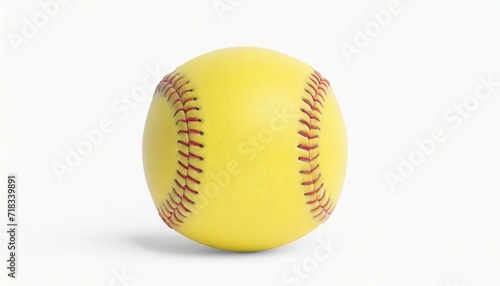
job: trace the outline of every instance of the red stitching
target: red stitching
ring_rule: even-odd
[[[169,211],[168,215],[165,216],[168,216],[170,217],[171,216],[171,212],[174,212],[175,210],[175,209],[167,199],[166,201],[167,205],[166,206],[164,205],[167,210]],[[169,207],[172,210],[168,210]]]
[[[308,139],[312,139],[319,138],[319,135],[311,135],[305,131],[304,130],[300,130],[299,132],[298,130],[298,134]]]
[[[319,154],[317,154],[317,155],[311,158],[309,157],[299,157],[299,160],[305,162],[311,162],[316,160],[319,156]]]
[[[194,166],[194,161],[202,161],[203,157],[195,153],[194,148],[204,148],[203,144],[192,137],[195,135],[203,135],[202,131],[198,129],[192,128],[191,124],[202,122],[201,118],[197,117],[193,113],[201,108],[194,106],[187,107],[186,104],[190,102],[195,102],[198,98],[191,96],[184,98],[187,94],[193,92],[193,89],[187,88],[189,83],[179,72],[174,72],[165,76],[156,89],[157,94],[166,98],[167,102],[171,103],[171,106],[180,105],[175,111],[173,115],[174,117],[182,112],[184,117],[176,121],[176,125],[183,123],[183,127],[177,131],[177,134],[183,134],[187,135],[187,140],[177,140],[179,144],[187,148],[186,152],[179,149],[178,154],[186,159],[187,163],[177,160],[179,168],[175,171],[179,179],[174,179],[174,185],[168,195],[167,199],[158,206],[158,211],[163,221],[170,227],[180,226],[191,211],[188,205],[193,205],[196,203],[185,195],[188,192],[195,195],[199,192],[189,186],[189,182],[198,186],[201,182],[192,176],[192,172],[197,173],[201,173],[202,169],[198,167]]]
[[[164,203],[162,203],[160,208],[158,208],[158,211],[162,219],[169,227],[173,228],[173,226],[177,226],[179,225],[172,221],[172,213],[170,213]],[[167,213],[165,213],[165,210],[167,210]]]
[[[202,172],[202,169],[196,167],[188,163],[187,165],[184,164],[180,161],[178,161],[178,164],[182,167],[187,170],[190,169],[192,169],[197,172],[200,173]]]
[[[184,222],[176,215],[180,213],[177,208],[176,210],[173,214],[173,216],[176,220],[177,218],[177,221],[181,223]]]
[[[200,156],[190,152],[191,153],[186,154],[185,152],[179,150],[178,152],[179,154],[187,159],[192,158],[203,161],[203,157]]]
[[[316,111],[320,114],[322,114],[320,109],[313,104],[315,103],[312,103],[307,99],[304,98],[303,101],[308,105],[311,110]]]
[[[329,87],[330,87],[330,83],[329,82],[326,78],[323,78],[321,74],[318,71],[314,70],[315,75],[319,78],[320,82],[323,83]]]
[[[321,172],[317,177],[312,180],[308,181],[302,182],[302,185],[313,185],[320,179],[321,175]]]
[[[314,103],[319,103],[323,108],[323,106],[322,102],[315,96],[319,95],[318,90],[317,88],[314,93],[308,90],[309,89],[303,89],[311,96],[311,100],[312,99]]]
[[[204,145],[198,142],[194,141],[192,141],[192,140],[188,142],[181,140],[176,141],[180,144],[188,147],[189,146],[203,147]]]
[[[319,202],[320,203],[323,199],[326,194],[326,192],[324,189],[321,193],[320,197],[318,198],[316,197],[312,200],[306,203],[308,204],[312,204],[316,202]],[[321,207],[321,204],[320,205]],[[324,205],[323,206],[324,208]]]
[[[309,115],[307,116],[311,119],[317,120],[316,121],[320,122],[320,121],[319,117],[316,116],[304,109],[301,109],[301,111],[307,115]]]
[[[187,102],[194,101],[198,100],[196,99],[198,98],[192,98],[182,99],[182,97],[180,97],[180,95],[178,91],[177,90],[173,93],[175,94],[179,97],[171,104],[174,105],[179,102],[183,105],[181,106],[185,106]]]
[[[315,149],[318,148],[319,145],[315,144],[317,145],[308,145],[300,144],[299,143],[298,148],[306,151],[310,151]]]
[[[194,194],[198,194],[198,191],[195,190],[191,188],[187,185],[184,187],[184,190],[186,190]]]
[[[176,88],[179,90],[183,88],[181,87],[183,87],[187,84],[189,84],[189,81],[187,81],[181,84]],[[186,90],[180,93],[179,95],[182,96],[185,92],[192,91],[192,89],[188,89],[190,90]]]
[[[194,117],[187,117],[184,119],[180,119],[176,122],[176,126],[179,123],[197,122],[201,122],[201,119]]]
[[[183,196],[183,199],[192,205],[193,205],[195,204],[196,203],[185,196]]]
[[[195,101],[198,99],[196,98],[188,98],[183,100],[182,99],[182,104],[184,107],[186,103],[191,101]],[[181,100],[181,97],[180,98]]]
[[[181,212],[182,211],[176,211],[178,212],[174,212],[174,217],[175,215],[177,219],[176,213],[181,215],[183,218],[187,218],[188,217]],[[178,209],[180,209],[179,206],[182,204],[179,204],[178,207]]]
[[[190,210],[189,209],[185,207],[183,203],[180,203],[179,206],[185,211],[190,213],[192,211]]]
[[[315,214],[312,216],[320,222],[324,222],[329,216],[335,207],[333,200],[329,197],[325,200],[326,194],[326,189],[324,189],[324,183],[320,182],[321,175],[319,163],[315,163],[319,156],[319,141],[318,143],[320,129],[319,124],[322,113],[323,103],[327,95],[327,91],[330,85],[328,80],[324,79],[319,72],[313,70],[309,77],[309,82],[306,83],[307,87],[304,89],[306,93],[306,97],[302,99],[308,108],[302,108],[300,111],[307,115],[308,120],[302,119],[298,121],[303,124],[304,129],[297,131],[299,135],[307,139],[307,144],[299,144],[297,147],[302,150],[308,152],[308,156],[302,156],[297,159],[307,164],[307,168],[298,172],[308,178],[302,182],[302,186],[312,186],[312,190],[304,193],[309,199],[305,204],[312,205],[310,211]]]
[[[319,164],[316,165],[316,166],[309,170],[302,170],[301,169],[300,174],[306,174],[304,175],[312,174],[315,170],[319,168]]]
[[[164,208],[158,208],[158,211],[164,215],[166,218],[167,214],[164,212]],[[165,207],[163,202],[162,205],[164,207]]]
[[[310,122],[309,122],[305,120],[301,119],[301,120],[298,121],[300,122],[308,127],[309,130],[320,130],[319,126],[309,123],[313,120],[310,119]]]
[[[191,133],[196,134],[203,135],[203,132],[200,130],[192,129],[188,129],[186,130],[180,130],[179,129],[178,134],[187,134]]]
[[[184,175],[178,170],[176,171],[178,175],[182,178],[187,181],[188,180],[195,183],[196,184],[200,184],[200,182],[201,181],[197,180],[189,175]],[[187,170],[189,170],[188,168]]]
[[[165,77],[162,81],[169,81],[170,80],[172,76],[179,74],[177,73],[173,74],[175,73],[171,73],[166,76]]]
[[[176,200],[173,198],[172,198],[174,203],[175,203],[176,206],[174,207],[177,207],[177,204],[182,201],[182,199],[183,193],[179,194],[177,188],[172,188],[172,193],[176,195],[177,200]]]
[[[310,192],[305,193],[304,195],[309,196],[315,194],[316,194],[323,188],[324,184],[322,182],[321,185],[312,191]],[[315,210],[314,208],[313,210]],[[319,164],[318,165],[319,167]]]
[[[172,86],[176,86],[179,81],[182,78],[179,73],[176,73],[172,79],[170,80],[166,80],[166,82],[169,82]]]
[[[172,86],[168,86],[165,92],[167,94],[166,98],[167,96],[167,101],[170,101],[171,96],[175,94],[176,93],[174,88]],[[169,92],[171,93],[168,93]]]
[[[312,73],[309,77],[310,80],[313,81],[316,86],[318,86],[320,82],[319,81]]]
[[[196,110],[196,111],[200,109],[201,108],[196,107],[192,107],[184,109],[186,108],[182,107],[178,109],[177,109],[174,114],[174,118],[178,113],[178,112],[183,111],[186,115],[187,113],[187,112],[191,111]]]

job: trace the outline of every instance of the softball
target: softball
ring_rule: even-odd
[[[219,249],[243,252],[266,250],[287,244],[307,234],[329,218],[338,201],[344,179],[347,159],[347,145],[344,125],[341,113],[328,81],[310,66],[289,56],[274,51],[258,48],[240,47],[213,51],[188,61],[163,78],[156,88],[146,121],[143,142],[143,161],[147,184],[160,217],[170,228],[195,241]]]

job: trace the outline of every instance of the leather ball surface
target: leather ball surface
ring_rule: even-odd
[[[263,250],[285,245],[312,231],[331,216],[339,198],[345,174],[347,155],[347,146],[344,125],[340,110],[328,80],[308,65],[289,56],[268,49],[240,47],[214,51],[195,58],[178,67],[160,82],[153,97],[145,126],[143,142],[143,163],[148,186],[160,217],[170,228],[193,240],[215,248],[242,252]]]

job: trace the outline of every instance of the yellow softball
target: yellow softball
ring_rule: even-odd
[[[305,235],[329,218],[339,198],[345,174],[347,155],[347,146],[344,125],[340,110],[327,80],[307,64],[275,51],[258,48],[241,47],[213,51],[188,61],[163,78],[155,91],[145,125],[143,144],[143,161],[147,183],[160,217],[167,225],[183,235],[202,244],[221,249],[242,252],[263,250],[285,245]]]

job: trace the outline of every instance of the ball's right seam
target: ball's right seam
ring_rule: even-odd
[[[303,194],[307,197],[306,205],[310,205],[310,211],[314,219],[321,223],[327,220],[335,206],[335,202],[328,196],[321,175],[321,167],[318,161],[320,155],[319,151],[320,137],[320,129],[319,124],[325,99],[328,95],[329,83],[319,72],[313,70],[308,77],[304,90],[306,95],[302,98],[304,106],[300,111],[308,117],[299,120],[303,127],[298,133],[299,135],[307,140],[308,144],[300,144],[296,147],[307,152],[308,156],[301,156],[297,159],[304,163],[304,168],[298,172],[303,176],[302,186],[311,186],[311,190]]]

